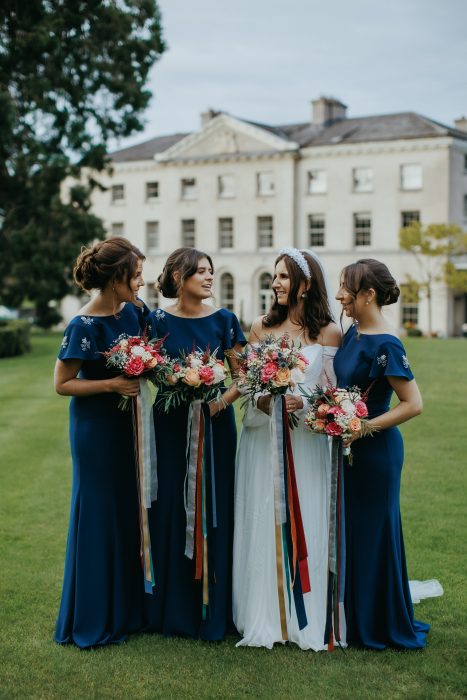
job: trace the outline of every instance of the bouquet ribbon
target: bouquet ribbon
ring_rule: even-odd
[[[333,439],[331,450],[330,516],[329,523],[328,558],[328,583],[326,620],[324,641],[330,651],[334,648],[334,638],[339,644],[344,635],[345,627],[344,601],[345,579],[345,520],[344,497],[343,448],[341,439]]]
[[[276,562],[278,593],[282,638],[287,640],[287,628],[284,590],[286,591],[290,610],[291,604],[291,596],[293,595],[299,629],[303,629],[308,624],[303,597],[305,593],[310,592],[310,582],[307,558],[308,556],[299,499],[289,424],[285,404],[285,397],[281,395],[272,398],[271,421],[272,456],[276,546]]]
[[[217,528],[216,497],[212,427],[209,406],[201,400],[195,400],[190,403],[188,414],[187,431],[187,469],[185,481],[186,540],[185,545],[185,555],[191,559],[195,558],[195,580],[202,581],[202,616],[205,620],[209,603],[209,579],[208,530],[209,510],[211,514],[211,523],[213,528]]]
[[[139,509],[140,544],[140,555],[143,568],[145,592],[152,594],[155,583],[148,520],[148,511],[153,501],[157,500],[157,465],[153,417],[152,408],[157,391],[151,381],[139,378],[140,394],[132,400],[132,406],[134,441]]]

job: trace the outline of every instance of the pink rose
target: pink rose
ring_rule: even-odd
[[[339,406],[331,406],[327,411],[327,415],[336,415],[334,416],[346,414],[345,413],[345,411]]]
[[[355,408],[357,417],[362,418],[364,418],[368,416],[368,410],[366,405],[364,401],[358,400],[355,404]]]
[[[266,362],[262,369],[261,376],[262,382],[267,382],[275,376],[278,369],[278,365],[274,362]]]
[[[145,366],[144,362],[141,357],[136,356],[132,356],[126,363],[123,369],[124,373],[128,376],[138,376],[144,372]]]
[[[212,368],[208,366],[203,366],[205,367],[200,367],[198,372],[199,374],[200,379],[204,382],[204,384],[208,386],[212,384],[214,379],[214,372]]]
[[[336,437],[340,436],[343,432],[343,428],[336,423],[335,421],[332,421],[327,424],[325,431],[329,436]]]

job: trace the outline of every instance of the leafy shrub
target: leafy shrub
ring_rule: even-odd
[[[408,328],[407,331],[407,336],[410,337],[422,337],[423,333],[422,332],[419,328],[415,327],[411,328]]]
[[[23,354],[30,350],[30,325],[27,321],[17,320],[5,321],[0,322],[0,357],[8,357]]]

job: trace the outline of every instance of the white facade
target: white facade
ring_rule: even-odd
[[[448,223],[467,224],[467,137],[448,135],[300,146],[293,140],[267,129],[220,113],[206,122],[200,130],[178,140],[171,148],[134,160],[131,148],[116,154],[112,175],[98,177],[109,190],[93,194],[93,213],[103,219],[109,235],[125,235],[146,254],[144,299],[152,306],[156,301],[151,289],[169,253],[186,242],[212,255],[216,271],[215,296],[217,305],[232,303],[233,310],[247,325],[269,302],[266,274],[272,274],[276,253],[282,246],[310,247],[310,215],[313,228],[313,248],[319,255],[336,290],[341,267],[361,257],[374,257],[385,262],[400,284],[408,272],[416,279],[419,271],[412,256],[399,250],[398,236],[404,216],[418,215],[422,223]],[[443,334],[459,334],[463,313],[448,291],[438,284],[433,297],[433,330]],[[416,314],[419,328],[428,330],[426,300],[420,300]],[[400,303],[387,308],[387,315],[395,326],[401,325],[402,311]],[[171,302],[159,297],[158,303],[163,306]]]

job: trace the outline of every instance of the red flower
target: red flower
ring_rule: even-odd
[[[325,432],[330,436],[336,437],[340,436],[343,432],[343,428],[336,423],[335,421],[331,421],[326,425]]]
[[[327,415],[342,415],[346,412],[343,409],[338,406],[331,406],[327,411]]]
[[[181,365],[179,363],[175,363],[173,366],[173,371],[176,373],[180,372],[181,368]]]
[[[143,344],[143,340],[141,337],[137,336],[132,336],[127,339],[128,341],[128,345],[131,347],[137,345]]]
[[[262,369],[261,375],[261,379],[263,382],[267,382],[274,377],[278,369],[278,365],[274,362],[266,362]]]
[[[128,376],[138,376],[145,371],[145,366],[144,362],[141,357],[132,356],[125,365],[123,369],[124,373]]]
[[[200,379],[208,386],[213,383],[214,377],[214,372],[212,368],[208,366],[201,366],[198,371]]]
[[[359,400],[355,403],[356,415],[360,418],[364,418],[368,416],[368,410],[366,405],[364,401]]]

